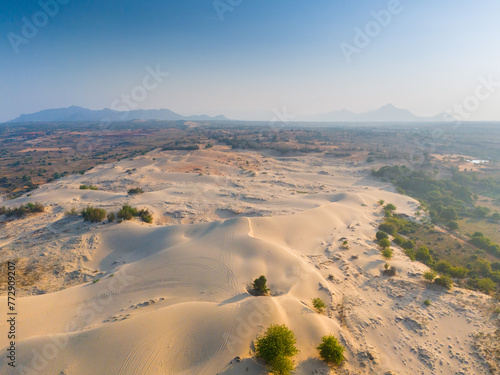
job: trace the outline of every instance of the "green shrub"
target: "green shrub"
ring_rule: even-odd
[[[492,291],[495,290],[496,286],[495,282],[489,278],[483,278],[478,281],[478,288],[485,293],[488,294]]]
[[[333,335],[322,336],[322,341],[317,348],[320,354],[320,356],[325,362],[337,365],[340,365],[345,358],[343,353],[345,349],[338,341]]]
[[[88,208],[82,210],[81,213],[84,219],[84,221],[97,222],[102,221],[105,217],[106,215],[104,210],[95,208],[90,206],[86,207]]]
[[[386,259],[391,259],[393,255],[393,253],[392,249],[388,247],[389,248],[384,248],[381,252],[382,256]]]
[[[81,214],[83,215],[84,221],[88,221],[92,223],[95,222],[99,222],[103,221],[106,217],[106,210],[89,206],[86,209],[82,210]]]
[[[389,248],[391,244],[391,243],[387,238],[383,238],[383,239],[379,241],[379,243],[380,247],[385,248]]]
[[[425,280],[429,281],[429,283],[432,283],[435,278],[437,277],[437,273],[435,271],[431,270],[424,273],[423,276]]]
[[[446,275],[445,275],[435,279],[435,283],[444,287],[448,289],[452,289],[453,285],[453,282],[450,276]]]
[[[450,269],[450,273],[451,277],[456,278],[462,279],[466,277],[469,272],[469,271],[467,268],[463,267],[453,267]]]
[[[90,185],[83,185],[85,184],[79,186],[81,187],[78,187],[82,190],[99,190],[96,186]]]
[[[384,200],[379,200],[377,203],[381,206],[383,206],[385,202]]]
[[[382,240],[383,239],[388,239],[388,234],[382,231],[378,231],[376,234],[376,237],[378,241]]]
[[[140,217],[144,222],[151,223],[153,222],[153,217],[152,215],[148,209],[144,209],[138,210],[128,205],[124,205],[117,214],[119,221],[126,220],[131,220],[135,217]]]
[[[19,218],[27,214],[36,213],[40,213],[45,211],[44,205],[40,203],[27,203],[27,204],[12,208],[0,207],[0,215],[4,214],[8,217],[15,216]]]
[[[116,217],[115,213],[113,212],[112,212],[108,214],[107,217],[108,221],[111,223],[115,221]]]
[[[423,300],[425,301],[423,302],[425,306],[430,306],[431,305],[431,301],[429,299],[425,299],[427,300]]]
[[[433,260],[428,248],[424,246],[422,246],[416,251],[415,256],[416,260],[417,260],[425,264],[430,264],[432,261]]]
[[[265,276],[261,275],[260,277],[254,280],[253,285],[253,289],[257,295],[265,295],[269,292],[269,288],[267,286],[267,280]]]
[[[255,348],[256,356],[265,361],[268,366],[270,366],[273,373],[283,375],[290,375],[294,367],[291,359],[299,352],[295,345],[296,341],[294,333],[284,325],[275,325],[271,325],[263,335],[256,340]]]
[[[149,210],[147,209],[141,209],[140,211],[139,209],[137,216],[139,216],[144,222],[148,223],[152,223],[153,221],[153,217]]]
[[[387,233],[394,236],[395,235],[397,234],[398,228],[395,224],[391,223],[383,223],[379,225],[379,230]]]
[[[434,268],[440,273],[443,274],[450,274],[452,267],[450,263],[446,261],[439,261]]]
[[[385,206],[384,205],[384,209],[389,211],[393,211],[397,210],[397,208],[394,204],[390,203],[388,204]]]
[[[142,194],[144,193],[143,189],[139,187],[135,188],[132,188],[127,191],[127,192],[129,195]]]
[[[324,300],[318,297],[319,298],[314,298],[312,299],[312,303],[317,312],[322,313],[324,312],[327,306]]]
[[[124,205],[119,211],[116,216],[120,219],[125,220],[131,220],[138,215],[138,210],[128,205]]]

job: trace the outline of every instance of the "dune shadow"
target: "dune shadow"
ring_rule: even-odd
[[[246,358],[237,362],[233,360],[231,364],[223,372],[219,372],[218,375],[239,375],[243,374],[256,375],[263,375],[269,373],[262,364],[259,363],[256,359],[252,358]]]
[[[308,358],[308,359],[298,364],[296,368],[296,372],[307,374],[330,374],[330,369],[327,364],[323,361],[317,358]]]
[[[219,303],[218,306],[221,306],[234,303],[240,302],[246,299],[251,296],[249,293],[243,293],[229,298]]]

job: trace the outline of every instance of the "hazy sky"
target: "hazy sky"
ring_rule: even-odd
[[[500,74],[500,1],[496,0],[400,0],[383,1],[373,0],[175,0],[95,0],[0,0],[0,121],[6,121],[19,115],[44,109],[77,105],[94,109],[114,106],[122,108],[167,108],[183,114],[224,114],[232,118],[270,120],[276,111],[293,115],[319,113],[345,108],[357,112],[374,109],[389,103],[409,109],[417,115],[431,116],[464,104],[470,120],[500,120]],[[156,79],[148,76],[148,68],[162,72]]]

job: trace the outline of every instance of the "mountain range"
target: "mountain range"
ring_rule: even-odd
[[[292,120],[297,121],[320,122],[436,122],[445,121],[450,117],[447,113],[439,114],[433,117],[420,117],[415,115],[407,109],[398,108],[391,104],[388,104],[378,109],[361,113],[356,113],[343,109],[322,114],[298,116]]]
[[[123,112],[112,110],[107,108],[100,110],[92,110],[76,106],[72,106],[67,108],[49,109],[29,114],[24,114],[8,122],[13,123],[54,122],[110,121],[149,120],[163,120],[172,121],[179,120],[202,121],[228,121],[229,119],[222,115],[212,117],[204,115],[185,116],[174,112],[168,109],[144,110],[134,110]],[[407,109],[398,108],[391,104],[388,104],[378,109],[361,113],[356,113],[343,109],[322,114],[310,115],[302,115],[293,117],[290,121],[311,122],[436,122],[445,121],[451,117],[446,114],[440,114],[433,117],[420,117],[415,115]]]
[[[217,120],[219,121],[229,119],[222,115],[213,117],[205,115],[184,116],[167,109],[149,110],[134,110],[123,112],[112,110],[107,108],[100,110],[92,110],[76,106],[72,106],[67,108],[51,109],[44,110],[34,113],[28,114],[24,114],[13,120],[8,123],[54,122],[70,122],[93,121],[118,121],[141,120],[165,120],[170,121],[181,120],[202,121]]]

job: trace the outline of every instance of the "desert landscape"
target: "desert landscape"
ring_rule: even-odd
[[[0,363],[1,374],[267,374],[265,364],[255,357],[255,340],[272,324],[285,324],[296,334],[298,351],[295,374],[498,374],[497,302],[491,297],[476,291],[429,284],[422,276],[429,268],[420,262],[412,262],[397,245],[391,260],[384,259],[374,234],[385,216],[379,200],[395,204],[397,212],[417,221],[418,201],[396,192],[393,185],[370,176],[371,165],[318,155],[282,156],[270,151],[233,150],[222,144],[210,148],[191,151],[164,151],[157,149],[143,155],[95,167],[83,174],[69,175],[5,203],[7,208],[37,202],[46,206],[44,212],[1,222],[0,261],[15,260],[18,270],[16,310],[18,322],[17,367],[14,372],[3,359]],[[113,212],[125,205],[149,210],[154,219],[151,224],[137,219],[115,223],[84,221],[76,212],[91,206]],[[334,334],[345,348],[345,361],[341,366],[329,367],[319,358],[317,347],[323,335]],[[253,279],[265,274],[270,291],[267,296],[254,296],[251,292]],[[313,297],[326,301],[326,308],[319,313],[312,304]],[[1,313],[6,315],[7,298],[5,287],[0,298]],[[141,187],[143,194],[128,194],[129,189]],[[388,276],[386,263],[395,268],[395,275]]]
[[[289,1],[197,0],[169,1],[20,0],[3,2],[0,19],[0,282],[0,375],[500,375],[500,98],[499,1]]]

